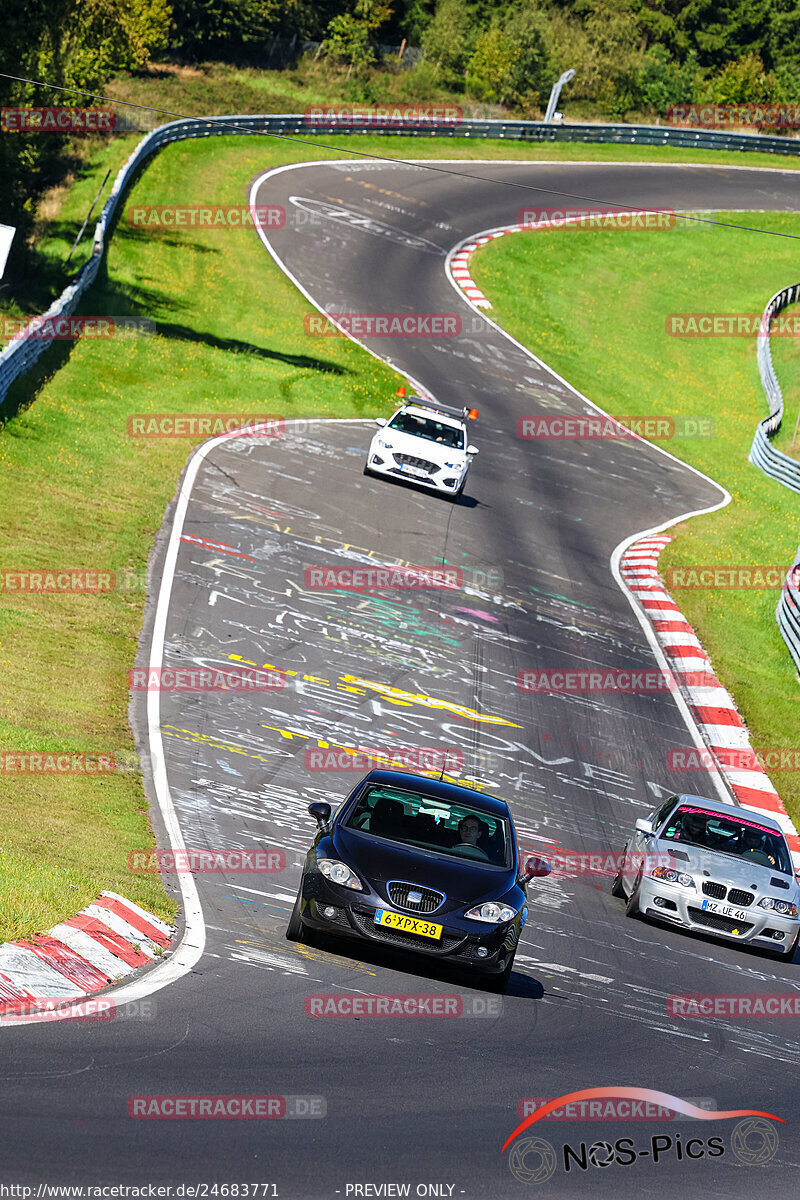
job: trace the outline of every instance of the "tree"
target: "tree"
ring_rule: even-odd
[[[463,83],[464,74],[471,54],[471,33],[470,16],[461,0],[438,0],[434,15],[423,36],[422,45],[426,56],[433,64],[436,75],[444,84],[457,85]]]
[[[338,14],[329,23],[326,35],[326,53],[328,57],[349,63],[350,69],[356,68],[357,75],[376,59],[372,36],[388,19],[391,14],[391,6],[378,0],[356,0],[353,12]]]

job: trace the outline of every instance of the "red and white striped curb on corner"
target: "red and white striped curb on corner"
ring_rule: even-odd
[[[470,274],[468,263],[471,256],[478,247],[506,233],[521,229],[520,225],[492,232],[486,236],[482,236],[459,247],[450,260],[451,275],[457,284],[464,292],[469,300],[478,308],[490,309],[493,305],[476,285]]]
[[[57,1002],[81,999],[103,989],[151,961],[169,945],[175,930],[136,904],[111,891],[103,891],[94,903],[50,929],[47,934],[0,945],[0,1020],[6,1011],[11,1017],[22,1008],[27,1012],[35,1008],[38,1002]]]
[[[746,808],[765,813],[780,824],[787,838],[796,870],[800,870],[800,837],[779,796],[752,749],[748,732],[730,695],[716,677],[708,655],[702,647],[693,629],[665,588],[656,568],[659,555],[672,538],[668,536],[649,536],[631,545],[622,556],[620,567],[625,584],[647,614],[663,651],[689,700],[695,719],[712,753],[736,749],[747,763],[746,768],[735,768],[722,761],[717,765],[739,803]],[[697,686],[697,672],[704,673],[703,686]]]

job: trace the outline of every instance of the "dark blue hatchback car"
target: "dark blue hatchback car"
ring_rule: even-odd
[[[527,912],[525,888],[529,878],[549,874],[549,865],[539,858],[528,858],[523,871],[519,870],[517,840],[507,803],[468,788],[401,771],[373,770],[360,782],[333,816],[330,804],[318,802],[308,806],[319,827],[305,862],[300,887],[286,934],[288,940],[311,941],[315,932],[359,938],[384,947],[437,959],[491,978],[501,990],[509,978]]]

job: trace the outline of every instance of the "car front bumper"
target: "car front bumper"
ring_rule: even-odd
[[[423,914],[401,909],[375,895],[351,892],[344,888],[331,884],[318,872],[308,872],[303,882],[301,917],[303,924],[313,930],[333,936],[354,937],[380,947],[435,959],[466,969],[488,975],[501,974],[516,949],[519,938],[519,919],[496,926],[487,925],[481,930],[479,922],[468,921],[455,912]],[[422,917],[443,926],[441,939],[436,941],[376,924],[374,918],[379,908],[409,916]]]
[[[415,484],[443,494],[453,495],[458,492],[466,477],[468,470],[468,464],[460,470],[441,468],[434,474],[417,475],[402,469],[389,457],[385,458],[371,451],[368,456],[366,465],[368,470],[374,474]]]
[[[790,953],[800,925],[800,920],[779,915],[772,911],[762,909],[755,903],[741,910],[747,918],[742,921],[702,909],[704,897],[696,890],[644,876],[640,882],[639,907],[642,915],[731,942],[742,943],[769,949],[776,953]]]

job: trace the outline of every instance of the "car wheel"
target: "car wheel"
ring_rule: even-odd
[[[363,475],[368,477],[372,477],[373,475],[373,471],[372,473],[366,465],[363,468]]]
[[[639,901],[640,889],[642,874],[640,870],[626,905],[626,916],[633,918],[638,918],[642,916]]]
[[[611,895],[617,898],[625,899],[626,895],[624,890],[621,871],[614,876],[614,878],[611,886]]]
[[[288,940],[302,943],[307,941],[307,935],[301,917],[301,897],[302,883],[301,888],[298,893],[288,924],[285,935]]]
[[[494,993],[505,994],[512,974],[515,955],[516,952],[511,956],[502,972],[499,975],[490,977],[485,984],[486,990]]]

